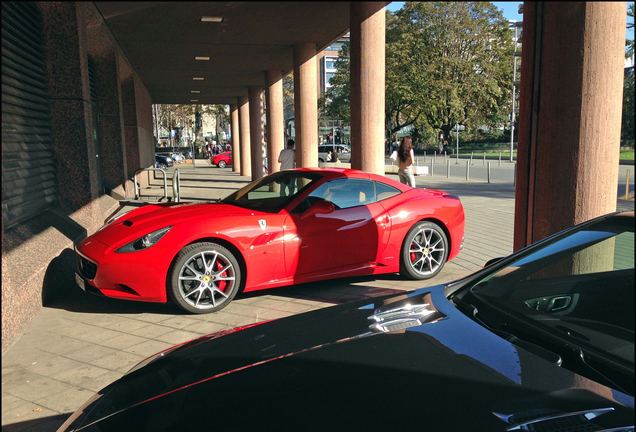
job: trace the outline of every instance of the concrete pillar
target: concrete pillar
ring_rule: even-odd
[[[243,176],[252,176],[251,167],[250,122],[249,101],[248,96],[240,96],[238,102],[239,115],[240,155],[240,174]]]
[[[267,149],[268,167],[269,173],[279,171],[278,156],[285,146],[284,114],[283,101],[283,82],[282,71],[278,70],[269,70],[266,75],[266,102],[267,106],[266,113],[267,141]]]
[[[317,88],[316,84],[317,76],[316,47],[314,43],[305,43],[294,46],[294,97],[296,140],[296,167],[318,167],[318,161]]]
[[[39,2],[38,7],[42,14],[44,44],[43,48],[46,53],[46,68],[49,81],[48,100],[51,123],[52,146],[55,161],[57,182],[56,195],[61,202],[73,209],[78,209],[95,199],[100,195],[101,175],[98,166],[97,151],[93,135],[94,125],[90,100],[86,42],[86,25],[81,3],[71,2]]]
[[[252,180],[256,180],[265,176],[264,156],[265,150],[263,123],[263,88],[259,86],[250,86],[248,91],[249,97],[250,144],[251,154],[251,174]]]
[[[570,226],[612,211],[616,209],[622,103],[626,2],[525,2],[524,6],[523,45],[520,97],[519,138],[517,164],[514,249],[517,250]]]
[[[351,133],[352,167],[367,172],[384,175],[385,96],[385,8],[386,2],[351,2],[350,8],[351,49],[350,58],[351,84]]]
[[[240,155],[240,143],[239,112],[237,104],[230,104],[230,108],[231,130],[232,138],[231,142],[232,146],[232,152],[233,162],[232,171],[235,172],[240,173],[241,168]]]

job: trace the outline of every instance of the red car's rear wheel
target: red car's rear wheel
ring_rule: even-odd
[[[219,160],[218,167],[223,168],[225,168],[226,164],[227,163],[223,160],[221,160],[220,162]]]
[[[228,305],[237,293],[241,282],[241,270],[237,260],[229,250],[217,244],[205,242],[192,244],[180,251],[171,267],[168,291],[172,299],[181,307],[187,311],[195,313],[207,313],[219,310]]]
[[[441,227],[434,223],[430,222],[419,222],[411,228],[404,240],[401,256],[401,274],[409,278],[419,280],[432,278],[440,272],[446,262],[448,255],[448,241],[445,233]]]

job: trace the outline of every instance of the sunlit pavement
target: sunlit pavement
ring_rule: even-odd
[[[511,182],[487,183],[437,176],[416,176],[417,186],[441,189],[461,197],[466,215],[466,236],[461,253],[434,279],[427,281],[408,281],[396,274],[335,280],[300,285],[239,296],[222,311],[205,315],[188,315],[172,304],[153,304],[119,301],[84,294],[74,283],[74,252],[66,249],[53,264],[65,282],[63,292],[56,293],[2,358],[2,431],[55,431],[71,413],[77,409],[97,391],[120,377],[143,358],[176,344],[224,329],[282,317],[343,303],[453,281],[481,268],[487,260],[512,253],[514,206],[514,188]],[[249,179],[232,172],[231,168],[217,169],[200,160],[196,169],[180,167],[182,201],[219,199],[248,183]],[[617,200],[618,210],[634,209],[634,201]],[[141,202],[123,201],[119,213],[138,206]],[[142,196],[162,196],[160,189],[142,190]],[[153,202],[156,198],[143,198],[144,202]],[[174,168],[169,171],[168,179],[172,177]]]

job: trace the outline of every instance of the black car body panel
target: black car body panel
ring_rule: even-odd
[[[81,426],[82,431],[237,430],[392,430],[415,427],[424,430],[464,431],[502,431],[512,425],[502,419],[540,409],[566,413],[610,407],[613,411],[594,419],[605,428],[633,424],[633,398],[560,368],[510,343],[477,324],[457,310],[444,296],[442,285],[408,293],[328,308],[234,331],[204,337],[180,346],[139,370],[135,370],[101,392],[102,396],[87,408]],[[384,313],[386,320],[376,321]]]
[[[155,159],[157,163],[161,166],[172,167],[174,166],[174,161],[170,157],[163,155],[155,155]]]

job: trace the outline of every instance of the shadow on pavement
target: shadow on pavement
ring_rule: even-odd
[[[56,432],[61,425],[73,414],[71,413],[67,413],[54,416],[45,417],[34,420],[30,420],[22,422],[14,423],[2,426],[2,432]]]
[[[145,313],[179,315],[186,314],[179,307],[171,303],[150,303],[113,299],[83,292],[75,282],[75,252],[67,248],[57,257],[51,261],[45,275],[42,290],[42,304],[46,307],[61,309],[75,312],[96,313],[107,313],[134,314]]]

